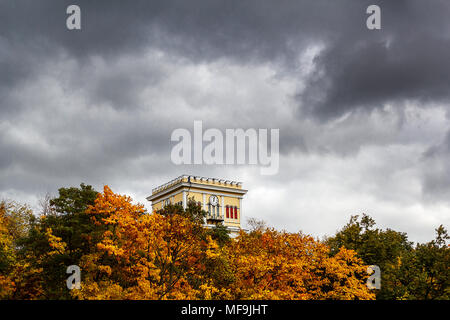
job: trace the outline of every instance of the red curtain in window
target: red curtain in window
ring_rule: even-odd
[[[229,207],[227,204],[226,209],[226,218],[229,218]]]
[[[234,219],[237,219],[237,207],[234,207]]]

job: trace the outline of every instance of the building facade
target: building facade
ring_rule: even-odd
[[[218,223],[222,223],[234,234],[238,233],[241,228],[242,214],[242,200],[247,191],[242,188],[242,183],[228,180],[187,175],[182,175],[152,190],[152,195],[146,198],[152,202],[152,210],[155,211],[162,209],[166,204],[179,204],[186,208],[188,200],[192,199],[202,206],[202,209],[207,212],[206,223],[206,227],[212,227]]]

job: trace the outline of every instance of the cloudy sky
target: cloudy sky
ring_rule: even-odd
[[[331,235],[348,221],[350,215],[364,212],[372,216],[380,227],[406,232],[412,241],[430,241],[434,236],[434,229],[440,224],[450,227],[450,4],[449,0],[369,1],[358,0],[226,1],[205,0],[123,1],[72,1],[0,0],[0,198],[10,198],[36,206],[38,199],[48,192],[56,195],[58,187],[90,184],[100,191],[106,183],[116,192],[131,195],[135,201],[151,206],[145,199],[155,187],[183,173],[242,181],[249,191],[243,203],[243,216],[262,218],[277,228],[304,232],[318,236]],[[171,160],[171,132],[178,127],[192,131],[194,120],[203,120],[203,128],[276,128],[280,130],[280,169],[277,175],[261,175],[258,166],[232,165],[174,165]],[[382,30],[368,30],[366,9],[371,3],[381,6]],[[81,7],[81,30],[68,30],[66,9],[72,3]]]

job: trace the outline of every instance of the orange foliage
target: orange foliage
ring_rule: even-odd
[[[197,271],[205,268],[201,263],[202,253],[211,239],[200,240],[195,231],[195,225],[187,218],[177,214],[166,216],[155,213],[150,214],[146,213],[142,205],[133,205],[130,198],[113,193],[109,187],[105,186],[103,193],[98,196],[94,205],[88,209],[87,213],[92,215],[94,223],[105,226],[106,228],[95,252],[84,257],[82,269],[89,271],[89,275],[93,275],[86,280],[81,291],[74,292],[75,297],[87,299],[192,299],[196,297],[197,292],[189,283],[188,278],[195,277]]]
[[[236,279],[232,285],[233,299],[296,299],[300,300],[313,299],[375,299],[374,294],[370,293],[365,284],[367,277],[366,268],[359,259],[355,256],[355,252],[343,249],[334,257],[330,257],[328,247],[308,236],[297,234],[278,232],[272,229],[254,231],[249,234],[242,232],[227,251]]]
[[[87,211],[94,223],[101,227],[102,233],[91,253],[83,256],[81,268],[83,273],[81,290],[73,290],[72,295],[80,299],[375,299],[374,293],[369,292],[365,284],[367,277],[366,268],[353,251],[343,249],[332,258],[326,245],[308,236],[275,231],[271,229],[259,230],[248,233],[243,232],[224,247],[220,247],[199,223],[184,215],[174,214],[147,213],[142,205],[134,205],[129,197],[115,194],[105,185],[103,193],[99,194],[94,206],[89,207]],[[64,250],[57,238],[52,238],[50,229],[49,235],[53,249]]]

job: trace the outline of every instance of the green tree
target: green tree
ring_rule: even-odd
[[[166,216],[176,214],[180,215],[189,219],[196,224],[202,225],[204,223],[207,213],[202,208],[193,198],[189,198],[185,210],[182,205],[178,204],[170,204],[166,205],[163,209],[158,210],[157,213]]]
[[[436,230],[436,238],[428,243],[422,244],[417,244],[414,250],[409,252],[400,259],[398,266],[394,270],[396,273],[396,279],[390,279],[396,281],[390,284],[400,287],[403,299],[409,299],[446,300],[450,299],[450,273],[449,269],[450,263],[450,250],[446,243],[449,238],[447,231],[441,224]]]
[[[389,229],[383,230],[375,228],[375,221],[364,213],[361,218],[352,215],[348,224],[334,236],[326,240],[331,249],[331,254],[336,254],[341,247],[355,250],[365,263],[369,265],[375,264],[381,268],[381,289],[377,293],[377,299],[449,299],[450,295],[449,283],[450,275],[448,266],[450,265],[450,252],[446,243],[449,238],[447,231],[441,224],[436,230],[436,238],[428,243],[413,245],[408,239],[406,234]]]
[[[91,251],[92,246],[96,243],[95,238],[100,236],[101,232],[85,212],[89,205],[93,205],[98,193],[89,185],[81,184],[79,188],[73,187],[59,189],[59,196],[49,201],[51,208],[51,214],[42,215],[31,220],[30,229],[27,236],[21,240],[21,255],[29,264],[33,270],[40,270],[41,281],[43,285],[42,292],[42,297],[48,299],[60,299],[71,298],[64,282],[67,277],[66,270],[69,265],[78,265],[81,257]],[[27,291],[15,293],[20,297],[27,297]]]
[[[211,230],[210,228],[210,234],[213,240],[217,241],[218,244],[222,247],[230,243],[231,241],[230,232],[227,227],[222,224],[224,223],[220,223],[215,225]]]
[[[377,299],[397,299],[403,296],[404,292],[394,285],[393,279],[397,279],[396,266],[400,258],[408,253],[412,251],[412,243],[408,241],[407,233],[398,232],[391,229],[382,230],[375,227],[375,222],[370,216],[363,214],[360,219],[359,215],[352,216],[346,226],[332,237],[328,238],[326,242],[330,247],[331,254],[335,255],[339,250],[342,247],[356,251],[361,259],[368,265],[378,265],[381,270],[381,290],[377,291]]]

